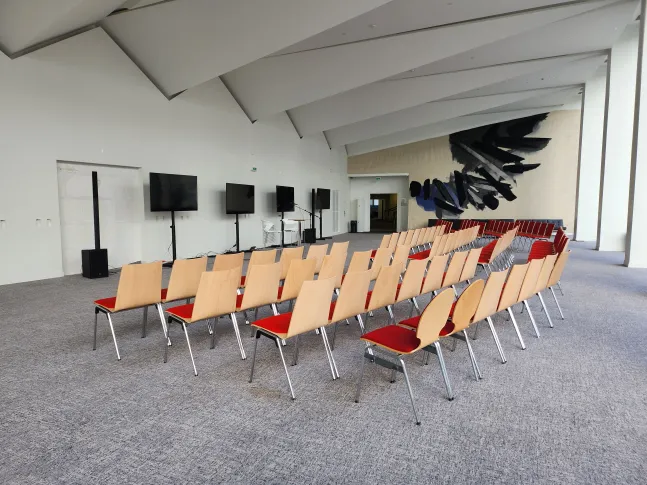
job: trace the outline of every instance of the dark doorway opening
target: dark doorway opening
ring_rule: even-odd
[[[396,232],[397,228],[397,216],[398,198],[397,194],[370,194],[370,231],[381,233]]]

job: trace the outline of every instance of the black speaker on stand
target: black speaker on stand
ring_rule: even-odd
[[[107,249],[100,249],[100,229],[99,208],[98,185],[98,175],[96,171],[92,171],[92,178],[93,202],[95,249],[82,250],[82,276],[91,279],[108,277],[108,256]]]

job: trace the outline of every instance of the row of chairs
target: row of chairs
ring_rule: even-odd
[[[553,324],[541,292],[549,288],[553,296],[562,320],[564,316],[554,291],[555,287],[560,279],[570,252],[563,252],[559,256],[553,255],[490,274],[487,280],[478,280],[470,284],[455,302],[455,292],[450,289],[445,290],[433,298],[420,317],[412,317],[395,324],[388,325],[363,335],[362,339],[366,344],[363,354],[361,371],[357,386],[355,401],[359,403],[359,398],[366,360],[391,370],[393,382],[398,371],[404,375],[416,422],[420,422],[404,358],[419,352],[423,352],[423,363],[427,365],[431,352],[437,356],[449,400],[454,398],[440,343],[441,339],[450,338],[465,341],[476,380],[480,380],[482,376],[470,340],[475,337],[480,322],[487,321],[503,364],[506,359],[491,317],[501,312],[507,312],[513,324],[522,348],[526,348],[513,312],[513,306],[521,302],[528,312],[536,336],[541,337],[537,325],[528,303],[533,296],[538,296],[551,328]],[[471,338],[466,330],[471,326],[476,326],[475,333]]]
[[[459,230],[468,229],[474,227],[479,227],[479,237],[499,237],[516,227],[518,236],[520,243],[522,249],[526,244],[530,245],[534,240],[546,240],[551,238],[555,227],[554,223],[541,222],[537,221],[529,220],[505,221],[501,220],[479,221],[467,219],[460,220]],[[454,221],[449,220],[437,220],[435,224],[446,228],[447,232],[453,232]]]
[[[433,243],[429,249],[423,249],[411,255],[410,259],[424,259],[438,255],[449,254],[458,250],[474,247],[478,237],[477,228],[468,229],[446,234],[442,234],[444,230],[444,226],[435,226],[439,229],[433,240]],[[434,228],[428,228],[433,232]]]

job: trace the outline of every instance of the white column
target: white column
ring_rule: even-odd
[[[647,0],[641,0],[640,31],[638,53],[638,65],[636,87],[633,140],[629,193],[629,207],[625,259],[625,266],[647,268],[647,63],[645,45],[645,34],[647,10]]]
[[[629,194],[629,184],[633,131],[633,118],[635,99],[635,83],[636,79],[639,25],[635,23],[629,25],[612,48],[608,63],[607,96],[605,115],[599,205],[599,217],[596,249],[606,251],[625,251]]]
[[[602,142],[604,131],[604,119],[607,82],[607,68],[605,64],[592,80],[587,81],[584,90],[582,106],[582,116],[580,138],[580,149],[578,169],[574,239],[580,241],[596,241],[597,237],[602,151]]]

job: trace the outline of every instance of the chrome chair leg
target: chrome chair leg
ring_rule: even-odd
[[[288,382],[292,399],[293,400],[297,399],[296,398],[293,389],[288,370],[283,353],[281,340],[277,337],[275,340],[279,351],[286,375]]]
[[[167,339],[167,345],[171,347],[171,341],[169,337],[168,336],[168,329],[166,321],[164,317],[164,313],[163,310],[162,305],[163,304],[159,303],[155,306],[157,306],[158,311],[164,334],[164,335]]]
[[[391,324],[395,322],[395,319],[393,311],[391,305],[388,305],[386,308],[388,312],[389,316],[389,319],[387,324]]]
[[[255,339],[253,355],[251,368],[249,380],[249,383],[251,383],[253,379],[255,363],[256,354],[258,341],[259,339],[258,331],[256,330],[254,335]]]
[[[190,354],[194,371],[194,376],[198,376],[197,368],[196,368],[191,346],[190,341],[185,323],[183,322],[182,324]]]
[[[331,349],[335,350],[334,349],[335,342],[338,323],[339,322],[335,322],[333,329],[333,333],[331,345]]]
[[[329,363],[333,379],[334,381],[338,377],[337,372],[336,365],[333,365],[332,353],[331,352],[325,331],[326,330],[321,326],[321,334],[325,349],[327,358]]]
[[[93,349],[94,350],[96,350],[96,344],[98,317],[98,312],[95,308],[94,330]]]
[[[554,328],[554,326],[551,318],[549,314],[542,295],[541,296],[541,292],[538,292],[538,296],[539,298],[544,311],[546,314],[549,324],[550,328]]]
[[[564,295],[564,294],[563,290],[561,286],[561,281],[558,281],[557,284],[558,287],[563,297]]]
[[[531,320],[537,338],[540,338],[540,334],[533,315],[531,311],[527,301],[524,301],[523,303],[527,310]]]
[[[271,304],[271,306],[274,316],[280,315],[279,314],[277,307],[275,303]]]
[[[550,289],[550,290],[557,306],[559,312],[562,320],[564,320],[565,319],[560,305],[556,297],[555,291],[554,290],[552,286]]]
[[[508,308],[507,310],[512,322],[517,335],[521,345],[522,350],[526,350],[526,346],[521,335],[519,328],[513,313],[512,308]]]
[[[337,378],[339,378],[340,377],[334,356],[327,333],[327,331],[322,326],[322,331],[323,335],[325,338],[325,342],[327,343],[330,356]]]
[[[219,319],[217,317],[214,319],[214,323],[212,327],[210,323],[209,324],[210,328],[211,326],[211,344],[210,348],[213,349],[215,348],[216,336],[216,332],[217,324]]]
[[[447,393],[447,397],[450,401],[454,399],[454,396],[452,390],[443,356],[441,346],[437,340],[434,344],[440,367],[441,367],[441,371],[445,384]]]
[[[482,375],[478,366],[472,347],[468,336],[466,331],[463,331],[463,335],[464,335],[467,346],[474,372],[476,381],[482,380]]]
[[[487,317],[487,321],[488,323],[494,340],[500,355],[502,363],[505,364],[507,361],[499,339],[498,335],[496,331],[492,320],[491,317]]]
[[[169,347],[168,343],[170,340],[170,326],[171,320],[169,316],[169,322],[168,322],[166,338],[166,343],[164,353],[164,357],[163,362],[167,364],[168,358],[168,347]]]
[[[478,321],[475,326],[475,329],[474,334],[472,337],[473,340],[477,340],[478,339],[478,335],[481,321]]]
[[[244,360],[246,359],[246,355],[242,341],[239,328],[235,314],[236,313],[231,313],[230,315],[232,322],[232,323],[238,344],[241,355],[241,359]],[[215,326],[214,328],[214,335],[215,333]],[[216,321],[217,323],[217,318]]]
[[[113,338],[118,360],[122,360],[121,359],[115,335],[113,323],[111,317],[109,313],[106,313],[106,314],[109,324]]]
[[[363,351],[362,354],[362,360],[360,368],[360,375],[358,380],[356,389],[355,402],[359,404],[359,400],[361,389],[361,385],[363,378],[365,366],[365,362],[366,358],[365,355],[365,351]],[[370,345],[366,345],[366,349],[370,348]]]
[[[361,315],[357,315],[357,320],[361,330],[361,332],[362,336],[365,332],[365,327],[363,321],[363,319]]]
[[[409,395],[413,409],[416,422],[417,426],[421,424],[416,408],[415,400],[413,394],[406,366],[403,359],[400,357],[399,359],[405,379]]]
[[[419,316],[421,313],[419,305],[415,297],[413,297],[412,300],[414,306]]]
[[[141,338],[145,338],[146,336],[146,327],[148,316],[148,306],[145,306],[143,310],[142,329],[142,333]]]
[[[293,357],[291,365],[293,366],[297,365],[298,360],[299,344],[299,336],[298,334],[295,338],[295,347],[293,355]]]

